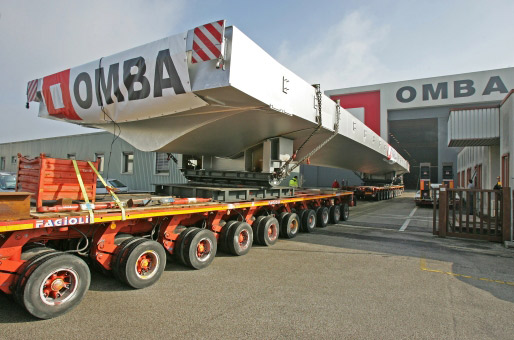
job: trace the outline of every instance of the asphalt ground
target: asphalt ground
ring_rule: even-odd
[[[301,234],[292,240],[280,240],[271,248],[256,246],[246,256],[236,257],[220,253],[209,267],[197,272],[170,261],[162,277],[155,285],[143,290],[131,290],[113,279],[94,272],[90,289],[82,303],[68,314],[51,320],[35,320],[7,296],[0,294],[0,339],[58,338],[77,339],[171,339],[175,338],[248,339],[514,339],[514,251],[495,243],[432,237],[432,209],[415,207],[412,192],[401,197],[381,202],[361,202],[351,209],[350,220],[307,234]]]

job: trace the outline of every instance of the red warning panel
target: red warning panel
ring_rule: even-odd
[[[331,99],[335,101],[339,99],[341,107],[346,109],[359,108],[364,108],[364,124],[380,136],[380,91],[372,91],[370,92],[366,92],[331,96]]]
[[[70,69],[66,70],[43,78],[42,92],[47,108],[48,113],[58,118],[73,120],[82,120],[77,114],[72,104],[69,87]]]
[[[194,30],[192,63],[197,63],[202,61],[206,61],[219,58],[223,53],[223,38],[225,30],[225,20],[222,20],[214,22],[201,26],[197,27]]]

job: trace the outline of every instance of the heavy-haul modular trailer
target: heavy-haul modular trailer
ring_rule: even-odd
[[[185,265],[195,269],[207,267],[213,260],[218,248],[233,255],[244,255],[249,252],[253,243],[268,246],[273,245],[279,237],[292,238],[300,231],[311,232],[317,227],[324,227],[328,224],[348,219],[350,206],[353,200],[353,193],[346,191],[329,192],[315,191],[302,191],[289,198],[231,203],[206,202],[171,206],[162,205],[130,208],[97,210],[92,214],[85,212],[47,213],[28,212],[29,219],[17,219],[12,216],[25,214],[23,206],[29,207],[29,195],[21,193],[0,193],[0,210],[11,211],[0,224],[0,290],[7,294],[12,294],[17,302],[35,317],[45,319],[56,317],[67,312],[79,304],[89,287],[91,275],[88,264],[136,289],[144,288],[153,284],[161,277],[169,254]]]
[[[345,190],[349,190],[354,192],[355,198],[363,200],[367,199],[370,200],[385,200],[394,198],[402,195],[404,191],[404,185],[392,185],[390,186],[362,186],[344,187]]]

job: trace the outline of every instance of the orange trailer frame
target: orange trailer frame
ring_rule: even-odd
[[[119,209],[96,210],[92,224],[88,212],[45,213],[32,213],[30,219],[0,222],[0,290],[15,297],[32,315],[44,319],[61,315],[78,304],[86,291],[78,280],[79,274],[87,280],[89,270],[77,261],[78,257],[68,254],[74,252],[84,256],[92,266],[104,272],[112,271],[114,276],[134,288],[143,288],[155,282],[163,271],[167,252],[194,269],[200,269],[209,265],[214,258],[218,247],[235,255],[245,255],[254,242],[269,246],[275,243],[278,237],[293,238],[300,231],[311,232],[315,226],[323,227],[328,224],[348,219],[353,193],[346,191],[324,193],[306,191],[290,198],[232,203],[220,203],[214,202],[183,205],[126,208],[124,217]],[[39,295],[27,290],[32,279],[38,279],[40,300],[29,297]],[[38,268],[49,268],[46,276],[33,278]],[[50,265],[66,258],[71,267]],[[69,298],[79,294],[83,295],[73,299]]]

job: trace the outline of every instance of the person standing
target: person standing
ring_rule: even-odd
[[[332,184],[332,188],[337,189],[339,189],[340,188],[339,183],[336,178]]]
[[[298,176],[294,176],[289,182],[289,186],[292,187],[298,187]]]
[[[493,188],[493,190],[501,190],[502,188],[502,184],[500,180],[500,176],[497,176],[497,182]]]

